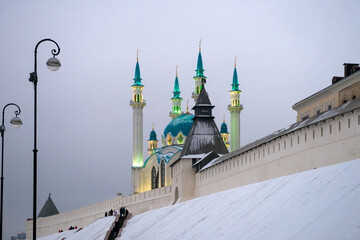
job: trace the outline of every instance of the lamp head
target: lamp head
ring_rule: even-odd
[[[12,118],[10,122],[10,123],[14,128],[18,128],[23,124],[21,119],[20,118],[16,116],[17,117]]]
[[[57,71],[61,66],[61,64],[59,60],[54,56],[50,58],[49,58],[47,62],[46,63],[46,64],[49,69],[49,70],[53,71]]]

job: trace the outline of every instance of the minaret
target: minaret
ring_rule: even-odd
[[[227,128],[227,124],[225,122],[225,116],[224,114],[223,122],[221,126],[221,128],[220,133],[225,145],[227,148],[228,150],[230,145],[229,140],[229,135],[230,135]]]
[[[158,142],[156,132],[154,130],[154,123],[153,125],[151,133],[150,131],[150,136],[148,142],[149,146],[148,148],[148,152],[149,156],[154,153],[157,148]]]
[[[192,92],[192,97],[194,100],[196,105],[196,103],[197,99],[200,92],[203,84],[205,85],[206,81],[206,76],[203,75],[204,70],[203,67],[201,52],[201,39],[199,42],[199,51],[197,63],[196,76],[193,77],[193,78],[195,82],[195,89],[193,93]]]
[[[178,79],[178,68],[176,65],[176,75],[174,87],[173,96],[171,99],[172,103],[172,109],[169,115],[172,119],[174,119],[182,114],[181,107],[182,98],[180,96],[180,91]]]
[[[229,110],[231,115],[230,130],[230,151],[233,151],[240,148],[240,113],[243,108],[243,107],[240,103],[240,96],[241,90],[239,90],[238,78],[237,74],[236,65],[236,57],[235,57],[233,78],[232,89],[228,92],[230,92],[230,98],[231,102],[228,106],[228,110]]]
[[[135,70],[135,74],[134,83],[131,87],[132,87],[133,93],[132,100],[130,101],[130,105],[133,110],[133,154],[132,167],[133,169],[132,174],[133,192],[139,192],[140,182],[140,175],[137,170],[137,168],[141,168],[143,165],[143,109],[147,103],[143,100],[143,96],[142,91],[144,87],[141,82],[139,62],[138,59],[138,51],[137,53],[137,61]]]

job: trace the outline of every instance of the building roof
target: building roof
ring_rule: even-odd
[[[181,93],[180,90],[178,78],[177,73],[176,76],[174,85],[173,98],[180,98],[181,100],[180,93]]]
[[[311,103],[316,100],[320,99],[329,94],[340,91],[345,88],[350,86],[355,83],[360,81],[360,71],[356,72],[329,86],[319,91],[300,101],[294,104],[292,107],[295,111]]]
[[[257,140],[239,149],[229,153],[219,158],[215,159],[201,169],[200,171],[229,159],[236,156],[251,150],[262,145],[272,141],[278,138],[286,135],[301,129],[309,126],[326,120],[355,110],[360,108],[360,99],[356,99],[351,101],[332,109],[297,123],[292,124],[287,127],[277,131],[267,136]]]
[[[141,82],[142,79],[140,75],[140,69],[138,59],[136,63],[135,73],[134,82],[133,86],[143,86]]]
[[[148,141],[158,141],[157,138],[156,132],[154,131],[154,127],[150,133],[150,136]]]
[[[46,217],[54,215],[59,214],[59,212],[51,198],[51,194],[49,193],[48,199],[47,199],[38,216],[39,217]]]
[[[176,154],[182,150],[182,147],[180,146],[172,145],[170,145],[156,149],[154,153],[146,159],[143,165],[144,166],[146,166],[147,162],[153,157],[155,156],[157,160],[158,163],[160,163],[162,159],[163,161],[164,159],[165,163],[169,163],[169,162]]]
[[[180,157],[188,155],[192,155],[196,154],[207,153],[213,151],[219,154],[229,153],[222,139],[218,129],[214,121],[214,117],[212,115],[212,108],[215,106],[212,106],[207,93],[203,85],[198,98],[196,105],[192,108],[195,110],[195,114],[194,121],[188,136],[185,142],[184,147],[181,153]]]
[[[193,123],[193,117],[195,117],[191,114],[183,114],[178,117],[172,120],[166,127],[164,131],[164,137],[165,137],[170,133],[173,137],[178,135],[179,132],[182,132],[183,135],[187,136],[190,130]]]
[[[227,123],[226,125],[225,121],[221,124],[221,128],[220,133],[223,134],[223,133],[228,134],[229,133],[227,127]]]
[[[237,73],[236,66],[234,68],[233,79],[232,86],[232,90],[230,91],[240,91],[239,88],[238,77]]]

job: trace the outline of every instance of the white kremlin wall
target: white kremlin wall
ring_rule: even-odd
[[[202,196],[248,184],[259,182],[278,177],[292,174],[312,169],[360,158],[360,111],[358,110],[334,117],[295,131],[258,146],[199,172],[195,175],[195,197]]]
[[[120,207],[125,207],[134,215],[139,214],[151,210],[170,205],[173,201],[173,197],[171,193],[171,186],[166,186],[166,187],[155,189],[150,191],[132,195],[130,196],[119,196],[94,204],[67,212],[43,218],[37,218],[37,236],[42,237],[51,234],[56,233],[60,230],[66,230],[71,226],[77,226],[79,229],[89,225],[98,218],[103,217],[105,213],[111,209],[119,211]],[[27,239],[32,239],[32,226],[33,228],[32,220],[27,220],[26,233]]]
[[[195,174],[194,169],[187,161],[177,161],[172,168],[173,177],[184,172],[188,174],[193,171],[193,178],[186,177],[186,184],[179,183],[179,178],[172,178],[173,187],[169,186],[129,196],[120,196],[96,204],[53,216],[38,219],[38,236],[43,236],[58,232],[59,229],[68,229],[69,225],[81,227],[87,226],[96,219],[103,216],[106,211],[124,206],[134,215],[173,204],[176,195],[183,193],[191,194],[187,196],[180,196],[180,201],[202,196],[252,183],[259,182],[274,178],[355,159],[360,158],[360,109],[324,120],[294,131],[286,135],[281,136],[254,148],[205,169]],[[32,237],[32,221],[27,221],[27,236]],[[175,186],[180,188],[191,184],[193,191],[176,190]]]

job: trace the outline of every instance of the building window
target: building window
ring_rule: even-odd
[[[163,159],[161,162],[161,187],[164,187],[165,185],[165,163]]]
[[[323,137],[323,127],[321,127],[321,137]]]
[[[300,142],[300,138],[298,134],[298,145]]]
[[[329,133],[332,134],[332,125],[330,123],[329,129]]]
[[[291,148],[293,145],[293,141],[291,137]]]
[[[315,130],[313,130],[313,139],[315,139]]]
[[[348,120],[348,128],[350,128],[350,117]]]
[[[339,120],[339,133],[341,130],[341,122]]]
[[[344,104],[348,101],[345,99],[341,102]]]
[[[151,173],[151,188],[154,189],[157,187],[156,184],[157,186],[156,181],[156,171],[155,167],[153,167]]]
[[[305,133],[305,143],[307,140],[307,133]]]
[[[356,96],[354,94],[352,97],[352,100],[356,99]]]
[[[328,108],[328,110],[331,110],[332,109],[332,105],[329,105]]]

